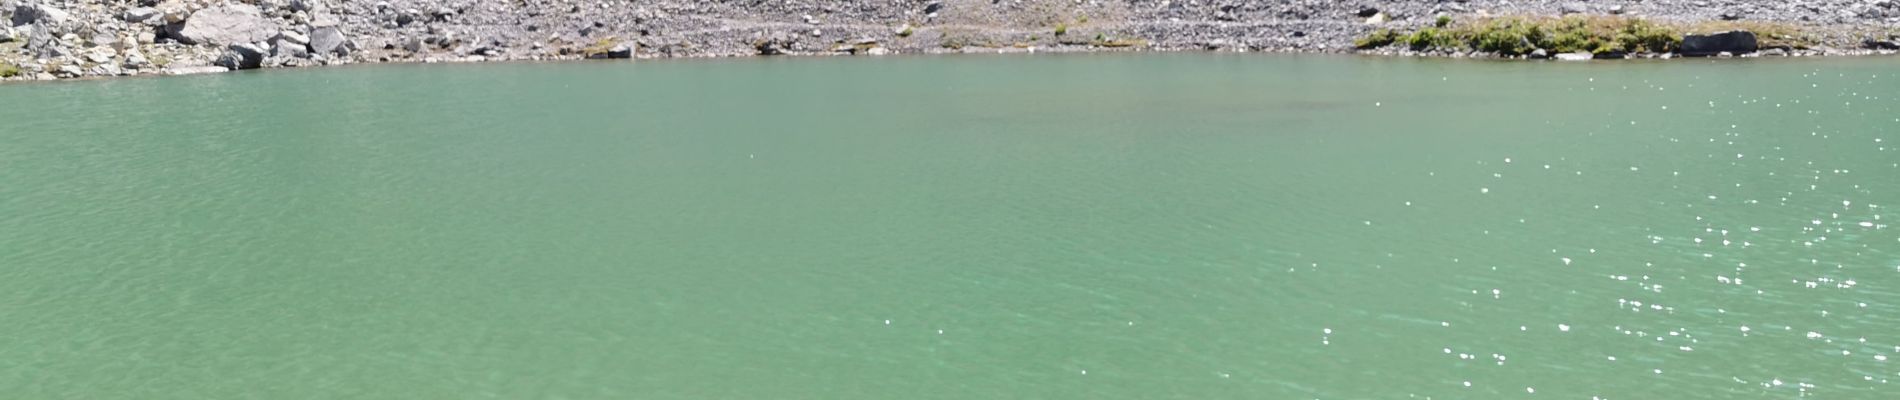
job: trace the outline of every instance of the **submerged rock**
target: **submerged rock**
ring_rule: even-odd
[[[1679,52],[1684,55],[1691,56],[1711,56],[1726,52],[1733,54],[1751,53],[1757,51],[1759,47],[1756,35],[1752,32],[1739,30],[1707,34],[1692,34],[1684,36]]]

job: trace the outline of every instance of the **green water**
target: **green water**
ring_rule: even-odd
[[[638,398],[643,399],[1574,399],[1893,398],[1900,375],[1900,110],[1900,60],[1888,58],[1551,64],[1343,57],[1189,54],[776,60],[361,67],[0,87],[0,393],[20,399]]]

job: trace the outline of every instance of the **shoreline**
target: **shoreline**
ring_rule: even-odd
[[[1672,59],[1688,53],[1672,47],[1650,48],[1624,46],[1613,31],[1589,39],[1612,42],[1610,47],[1543,46],[1526,36],[1521,50],[1480,47],[1477,26],[1494,20],[1517,19],[1540,21],[1614,20],[1669,27],[1676,44],[1717,24],[1775,29],[1725,54],[1696,54],[1742,58],[1892,55],[1900,50],[1900,9],[1858,8],[1851,17],[1837,9],[1780,6],[1786,2],[1738,1],[1719,7],[1692,0],[1607,0],[1592,4],[1531,0],[1466,0],[1429,4],[1369,0],[1362,3],[1296,0],[1283,4],[1209,4],[1140,0],[1117,3],[1052,1],[900,0],[884,5],[835,0],[739,5],[667,0],[633,0],[623,5],[588,7],[536,0],[508,4],[458,3],[453,0],[143,0],[136,2],[97,0],[0,0],[0,81],[9,82],[216,73],[252,69],[302,68],[357,64],[680,59],[754,57],[882,56],[886,55],[1143,52],[1202,52],[1331,54],[1507,60]],[[1788,46],[1788,32],[1799,33],[1801,46]],[[1853,2],[1849,0],[1793,0],[1806,3]],[[1383,33],[1385,40],[1369,46],[1366,39]],[[1464,35],[1449,43],[1441,30]]]

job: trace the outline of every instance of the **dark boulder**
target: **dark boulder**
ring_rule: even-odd
[[[251,44],[234,44],[228,46],[228,50],[217,59],[213,64],[233,70],[246,69],[255,69],[260,67],[267,53],[264,49]]]
[[[1706,34],[1695,34],[1685,35],[1681,44],[1680,53],[1687,56],[1710,56],[1725,52],[1733,54],[1742,54],[1756,52],[1759,48],[1759,43],[1756,36],[1753,32],[1737,30],[1725,32]]]

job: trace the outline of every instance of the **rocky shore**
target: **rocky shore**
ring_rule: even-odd
[[[1577,1],[1509,0],[891,0],[879,1],[797,0],[0,0],[0,80],[42,80],[113,76],[210,73],[246,69],[390,62],[471,62],[501,60],[557,60],[776,55],[875,55],[907,53],[1200,50],[1278,52],[1367,52],[1380,54],[1497,57],[1498,53],[1433,49],[1417,51],[1399,46],[1360,49],[1354,42],[1378,30],[1416,30],[1443,18],[1461,20],[1507,16],[1606,15],[1688,24],[1709,21],[1755,22],[1798,29],[1808,40],[1803,46],[1728,53],[1733,56],[1867,54],[1900,51],[1900,0],[1599,0]],[[1618,54],[1623,57],[1661,57],[1673,54]]]

